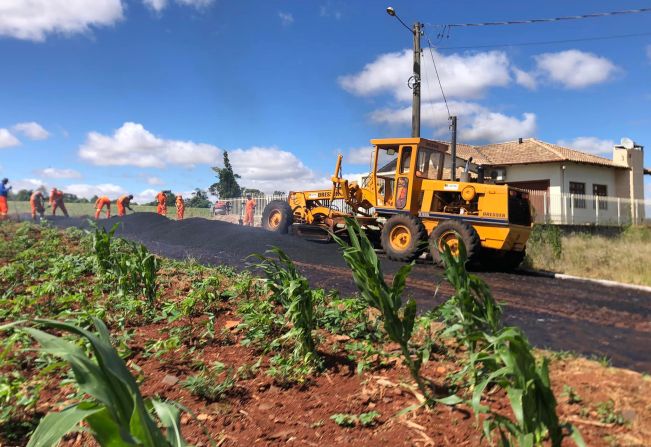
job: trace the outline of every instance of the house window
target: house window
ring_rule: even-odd
[[[569,189],[570,193],[575,195],[584,196],[585,194],[585,183],[575,182],[569,182]],[[574,202],[573,204],[574,208],[586,209],[585,197],[574,197]]]
[[[603,185],[593,184],[593,194],[594,196],[605,197],[608,195],[607,192],[607,185]],[[606,210],[608,209],[608,205],[607,200],[603,199],[599,199],[599,209],[602,210]],[[595,206],[596,198],[593,204],[593,208],[595,208]]]

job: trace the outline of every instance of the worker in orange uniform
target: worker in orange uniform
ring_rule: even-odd
[[[166,194],[162,191],[157,194],[156,199],[158,203],[157,209],[157,213],[163,216],[166,216],[167,212],[167,208],[166,203],[167,198]]]
[[[30,197],[30,203],[32,219],[35,220],[37,212],[41,218],[44,218],[44,214],[45,210],[44,205],[44,198],[42,192],[37,190],[32,193]]]
[[[10,186],[7,188],[6,184],[10,181],[5,177],[0,184],[0,219],[5,219],[8,214],[8,205],[7,200],[9,191],[13,188]]]
[[[131,207],[130,208],[130,203],[133,198],[133,195],[124,195],[120,197],[119,197],[116,202],[117,206],[118,214],[119,217],[125,216],[126,212],[125,209],[130,209],[128,210],[133,211]]]
[[[245,216],[243,224],[246,226],[254,226],[254,216],[256,205],[255,199],[254,201],[249,193],[246,197],[247,200],[245,206]]]
[[[184,214],[184,201],[181,195],[177,195],[176,198],[176,204],[177,220],[183,220]]]
[[[64,215],[67,217],[69,216],[66,208],[64,202],[63,197],[64,195],[62,191],[56,188],[52,188],[49,201],[52,208],[52,215],[54,216],[57,208],[60,208]]]
[[[110,219],[110,208],[111,200],[106,196],[100,196],[96,201],[95,205],[96,209],[95,215],[95,219],[98,219],[100,214],[103,207],[106,206],[106,217]]]

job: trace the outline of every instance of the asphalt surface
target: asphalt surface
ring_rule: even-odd
[[[611,358],[613,365],[651,373],[651,293],[624,287],[610,287],[590,282],[542,277],[523,273],[480,272],[480,276],[486,280],[497,300],[503,304],[505,323],[521,327],[534,345],[559,351],[571,351],[585,355]],[[262,253],[272,246],[279,246],[292,258],[314,286],[338,290],[343,294],[350,294],[356,291],[349,269],[343,260],[338,245],[311,242],[290,236],[274,234],[259,228],[244,227],[220,221],[195,218],[179,221],[170,220],[152,213],[135,213],[121,219],[115,218],[98,221],[108,229],[120,221],[117,234],[128,239],[142,242],[152,251],[160,255],[177,259],[194,258],[203,263],[212,264],[227,264],[239,267],[246,265],[246,257],[253,253]],[[415,298],[422,311],[432,308],[450,296],[452,289],[442,279],[442,270],[428,263],[416,264],[409,278],[407,294]],[[52,221],[57,226],[88,227],[88,218],[57,218]],[[384,273],[391,276],[401,265],[383,258]]]

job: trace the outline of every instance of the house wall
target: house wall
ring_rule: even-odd
[[[597,166],[567,162],[562,163],[548,163],[507,166],[506,178],[507,182],[512,182],[542,180],[550,180],[550,187],[548,193],[546,218],[554,222],[570,222],[573,218],[575,224],[594,222],[596,217],[603,222],[617,221],[618,210],[616,201],[606,205],[607,209],[596,209],[592,196],[594,184],[606,185],[608,196],[619,196],[618,183],[619,170],[607,167]],[[569,182],[576,182],[585,183],[585,208],[580,208],[572,205],[580,205],[575,201],[560,198],[562,193],[569,193]],[[543,216],[544,210],[536,210],[539,217]],[[561,166],[565,166],[564,171]],[[624,173],[628,171],[620,170]]]

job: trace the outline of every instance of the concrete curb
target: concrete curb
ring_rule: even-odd
[[[651,286],[646,286],[624,283],[615,281],[598,279],[592,278],[580,277],[566,274],[535,270],[523,269],[522,272],[534,276],[544,277],[558,279],[571,280],[585,282],[590,282],[610,287],[628,288],[648,293],[651,293]]]

